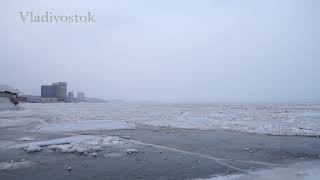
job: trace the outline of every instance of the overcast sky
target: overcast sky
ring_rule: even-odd
[[[14,0],[2,0],[0,7],[0,84],[7,84],[17,88],[27,94],[40,94],[40,85],[58,81],[67,81],[69,90],[84,91],[89,96],[108,99],[117,98],[128,100],[181,101],[320,101],[320,0],[111,0],[102,1],[94,0],[54,0],[30,0],[26,1]],[[89,11],[94,14],[97,22],[90,24],[34,23],[22,22],[18,11],[31,11],[35,14],[44,14],[47,10],[57,15],[85,14]]]

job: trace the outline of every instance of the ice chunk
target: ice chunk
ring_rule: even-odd
[[[139,151],[136,149],[127,149],[126,152],[128,154],[138,153]]]
[[[43,149],[39,146],[35,145],[29,145],[24,148],[26,152],[30,153],[37,152],[41,151]]]
[[[36,138],[30,137],[22,137],[24,138],[20,138],[19,141],[31,141],[35,139]]]
[[[69,165],[66,169],[67,171],[71,171],[72,169],[71,165],[70,167]]]

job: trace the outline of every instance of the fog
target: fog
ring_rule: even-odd
[[[58,81],[68,81],[68,90],[83,91],[89,96],[110,99],[122,99],[132,101],[158,101],[227,102],[294,101],[320,101],[320,20],[320,1],[316,0],[209,0],[163,0],[159,1],[141,0],[84,1],[76,0],[68,1],[30,0],[26,1],[12,0],[3,0],[0,9],[1,28],[0,39],[0,84],[7,84],[17,88],[27,94],[40,94],[40,85]],[[39,23],[23,22],[18,14],[22,11],[30,11],[36,14],[43,14],[47,11],[60,15],[85,14],[89,12],[95,15],[96,23]]]

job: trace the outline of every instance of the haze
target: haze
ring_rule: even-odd
[[[145,0],[81,1],[77,0],[67,1],[32,0],[26,1],[6,0],[1,3],[0,11],[1,27],[0,62],[0,84],[7,84],[15,87],[27,94],[40,94],[40,85],[58,81],[68,81],[69,90],[84,91],[88,96],[109,99],[121,99],[133,101],[192,101],[197,102],[210,101],[214,102],[221,101],[235,102],[242,101],[258,102],[263,101],[320,101],[320,34],[320,1],[316,0],[212,0],[167,0],[155,1]],[[90,10],[95,16],[97,22],[92,24],[22,23],[18,11],[30,11],[40,14],[50,11],[58,15],[86,14]]]

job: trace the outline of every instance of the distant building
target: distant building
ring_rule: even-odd
[[[51,85],[42,85],[41,88],[41,96],[42,98],[46,98],[55,97],[55,91],[53,86]]]
[[[57,83],[53,83],[52,85],[54,88],[55,94],[55,98],[57,98],[59,102],[60,101],[66,101],[67,99],[67,83],[65,82],[55,82]]]
[[[11,87],[7,85],[0,85],[0,97],[3,98],[8,98],[13,104],[17,105],[18,103],[18,95],[20,92],[20,91]]]
[[[41,102],[44,103],[51,103],[58,102],[58,99],[56,98],[41,98]]]
[[[73,102],[74,100],[74,95],[73,91],[69,92],[68,93],[68,102]]]
[[[41,88],[41,97],[44,98],[49,98],[49,99],[51,103],[51,99],[50,98],[56,98],[59,101],[67,101],[67,83],[65,82],[55,82],[57,83],[52,83],[52,85],[42,85]],[[48,100],[44,100],[47,101],[49,101]]]
[[[85,94],[84,92],[78,92],[77,95],[77,101],[82,102],[86,101]]]
[[[40,103],[42,98],[40,96],[30,95],[20,95],[18,98],[20,102],[36,103]]]

